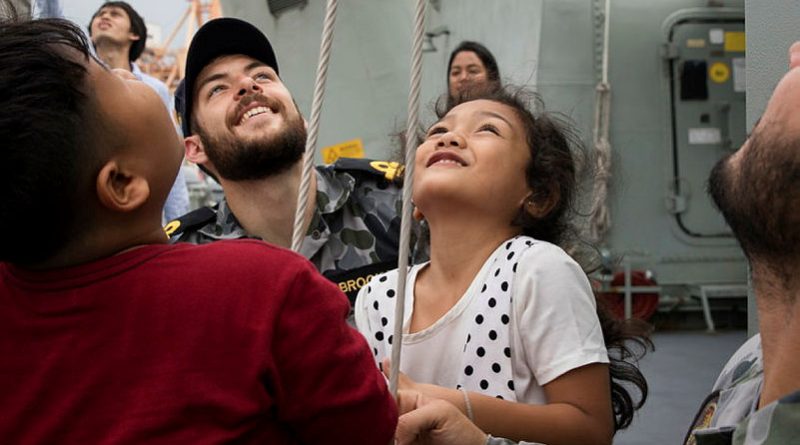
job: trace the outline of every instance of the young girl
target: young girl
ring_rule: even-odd
[[[646,396],[646,382],[636,366],[623,360],[632,357],[623,340],[632,339],[647,343],[627,326],[599,314],[591,287],[581,267],[556,245],[565,240],[576,181],[575,163],[567,130],[546,114],[535,116],[526,108],[524,96],[503,90],[450,107],[429,130],[417,152],[413,193],[416,217],[427,219],[430,230],[430,262],[412,267],[408,275],[400,385],[455,404],[487,433],[516,440],[556,444],[610,443],[615,430],[626,427]],[[391,354],[397,270],[375,277],[359,294],[355,309],[358,328],[366,336],[380,365]],[[620,382],[632,383],[642,396],[638,404]]]

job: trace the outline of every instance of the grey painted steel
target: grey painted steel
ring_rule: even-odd
[[[717,13],[711,12],[700,16],[714,19],[679,23],[672,26],[670,44],[672,72],[674,122],[675,181],[674,188],[675,194],[673,211],[682,229],[696,237],[732,237],[729,228],[705,192],[708,173],[720,159],[742,145],[745,139],[745,112],[744,69],[740,65],[744,60],[744,51],[724,51],[726,33],[744,33],[743,15],[739,12],[722,24]],[[686,87],[681,79],[683,71],[698,63],[705,63],[701,79],[694,79],[693,83],[706,85],[706,99],[682,98],[681,89]],[[707,73],[712,70],[719,70],[714,79]],[[714,41],[708,37],[712,34],[722,38]]]
[[[660,285],[745,281],[745,263],[740,250],[731,239],[711,240],[696,240],[682,234],[667,206],[672,174],[672,143],[669,92],[669,65],[660,54],[666,39],[661,27],[679,11],[687,10],[712,16],[716,14],[743,16],[743,1],[726,3],[727,8],[704,8],[707,2],[682,0],[647,2],[635,0],[613,0],[610,30],[610,83],[614,93],[611,114],[611,139],[614,145],[613,171],[610,187],[610,204],[614,223],[609,234],[607,245],[617,257],[633,257],[633,269],[651,269]],[[590,135],[595,81],[595,47],[590,44],[597,33],[593,29],[592,4],[577,0],[557,0],[544,3],[538,86],[549,109],[559,110],[569,115],[577,124],[582,136]],[[708,172],[700,172],[699,184],[703,182]],[[700,189],[695,194],[704,199],[705,190]],[[681,289],[664,290],[672,295]]]

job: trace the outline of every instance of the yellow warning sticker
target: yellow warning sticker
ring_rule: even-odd
[[[713,82],[718,83],[723,83],[727,81],[730,77],[730,69],[728,65],[722,62],[714,62],[709,69],[709,77]]]
[[[746,38],[744,32],[725,32],[724,49],[727,52],[745,52],[746,48]]]
[[[705,48],[706,44],[706,40],[702,38],[691,38],[686,40],[686,47],[689,48]]]
[[[361,139],[354,139],[342,143],[323,148],[321,151],[324,163],[331,164],[341,157],[358,158],[364,158],[364,149]]]

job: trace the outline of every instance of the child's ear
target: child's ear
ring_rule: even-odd
[[[145,178],[124,169],[114,160],[106,163],[101,169],[96,180],[96,190],[98,198],[103,206],[113,211],[120,212],[129,212],[138,209],[148,200],[150,192],[149,184]]]
[[[560,198],[560,193],[557,187],[552,187],[549,191],[529,194],[525,199],[522,205],[525,212],[535,219],[540,219],[546,217],[551,212],[558,202]]]
[[[420,211],[418,207],[414,206],[412,213],[414,220],[418,221],[422,221],[424,218],[424,214]]]
[[[184,138],[185,156],[187,160],[200,165],[208,162],[208,158],[201,140],[198,135],[191,135],[191,136]]]

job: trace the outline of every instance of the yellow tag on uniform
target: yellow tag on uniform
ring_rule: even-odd
[[[744,32],[725,32],[724,45],[724,50],[727,52],[745,52],[746,48],[746,38]]]
[[[321,151],[324,163],[331,164],[341,157],[356,158],[364,158],[364,149],[361,139],[355,139],[349,141],[323,148]]]
[[[714,62],[709,69],[709,75],[710,79],[716,83],[724,83],[729,79],[730,75],[730,69],[726,63],[720,62]]]
[[[168,237],[172,236],[173,233],[181,226],[181,222],[178,220],[173,220],[168,223],[163,229],[165,233]]]
[[[379,161],[371,161],[370,166],[376,170],[384,173],[384,177],[389,181],[393,181],[399,177],[403,176],[405,166],[397,162]]]

